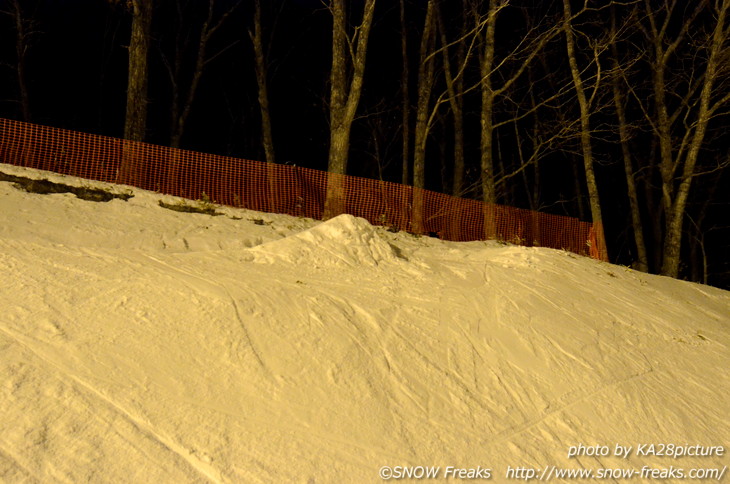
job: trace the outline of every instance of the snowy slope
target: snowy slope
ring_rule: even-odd
[[[509,467],[612,468],[724,467],[729,456],[671,458],[653,455],[567,457],[570,445],[635,446],[639,444],[730,445],[730,292],[641,273],[554,250],[508,246],[485,242],[455,243],[389,232],[347,215],[323,222],[224,208],[220,217],[161,209],[157,201],[175,199],[134,189],[134,198],[100,203],[80,200],[71,194],[32,195],[0,181],[0,482],[242,482],[379,482],[381,466],[441,466],[441,478],[447,466],[491,469],[492,482],[506,482]],[[89,186],[99,184],[0,164],[2,172]]]

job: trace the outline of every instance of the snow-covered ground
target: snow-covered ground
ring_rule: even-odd
[[[651,275],[558,251],[481,242],[457,243],[391,232],[346,214],[325,222],[226,208],[220,216],[173,212],[158,205],[176,199],[135,189],[133,199],[98,203],[81,200],[70,194],[32,195],[0,181],[0,482],[310,483],[379,482],[390,471],[396,477],[432,466],[440,467],[437,481],[461,482],[447,466],[471,470],[472,481],[491,475],[491,483],[539,474],[567,469],[721,469],[730,463],[730,292]],[[2,172],[85,186],[104,185],[1,164]],[[658,456],[662,444],[677,445],[689,453],[712,446],[725,446],[724,456]],[[616,445],[633,447],[628,459],[616,455]],[[654,482],[645,475],[636,474],[633,482]],[[580,455],[568,457],[571,446],[581,446]]]

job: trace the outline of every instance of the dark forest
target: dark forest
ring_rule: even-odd
[[[403,183],[457,196],[579,218],[602,224],[611,263],[730,289],[730,149],[726,139],[730,106],[730,0],[549,0],[77,0],[0,0],[0,117],[217,154],[299,166]]]

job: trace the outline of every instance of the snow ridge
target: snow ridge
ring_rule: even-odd
[[[398,258],[392,246],[379,235],[375,227],[369,224],[367,220],[347,214],[342,214],[296,234],[251,248],[251,252],[258,256],[255,261],[266,263],[286,262],[321,267],[374,267],[384,263],[396,261]]]

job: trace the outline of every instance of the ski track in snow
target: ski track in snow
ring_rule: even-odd
[[[235,317],[240,326],[245,343],[251,350],[262,370],[270,376],[272,376],[270,371],[264,362],[261,355],[253,341],[239,310],[238,304],[225,285],[215,282],[210,279],[192,273],[179,267],[173,267],[169,264],[155,257],[147,255],[146,257],[160,265],[168,271],[182,275],[185,280],[189,281],[189,287],[193,288],[201,282],[220,291],[230,303],[233,309]]]
[[[62,376],[77,384],[76,389],[83,388],[89,396],[90,395],[101,401],[102,405],[106,405],[123,418],[127,419],[136,431],[157,442],[165,449],[170,452],[176,454],[188,463],[194,469],[202,475],[216,482],[220,481],[214,470],[200,461],[194,458],[178,444],[166,436],[157,433],[152,425],[136,415],[131,411],[126,409],[121,405],[110,398],[92,384],[70,373],[53,362],[47,360],[37,352],[26,346],[37,358],[57,370]]]
[[[730,294],[721,290],[643,274],[558,251],[477,242],[453,243],[385,231],[349,215],[322,222],[230,209],[221,217],[174,213],[156,206],[162,196],[138,190],[129,202],[91,203],[63,195],[32,195],[0,182],[0,272],[5,283],[0,289],[0,376],[0,482],[380,482],[377,472],[382,465],[491,466],[499,483],[507,466],[621,467],[666,466],[668,461],[650,457],[566,459],[568,445],[663,443],[729,445]],[[2,164],[3,171],[86,184],[92,183]],[[726,465],[726,459],[684,458],[683,467]]]

